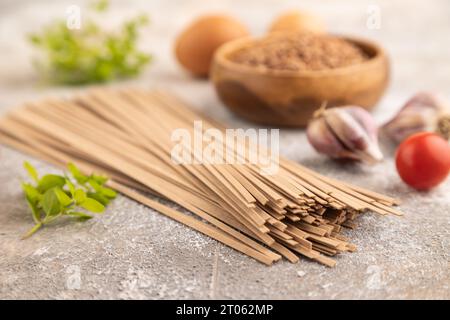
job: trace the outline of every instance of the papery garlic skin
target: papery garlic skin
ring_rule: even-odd
[[[347,158],[361,161],[372,164],[381,160],[383,156],[378,144],[377,131],[377,127],[371,115],[365,110],[356,106],[341,107],[322,110],[310,121],[307,130],[307,137],[312,146],[320,153],[325,154],[334,158]]]
[[[450,119],[450,105],[440,96],[436,94],[428,92],[420,92],[407,101],[397,114],[390,121],[383,125],[381,129],[383,134],[398,144],[413,134],[424,131],[437,132],[439,131],[442,124],[447,118]]]
[[[325,153],[332,157],[340,157],[343,149],[341,144],[338,140],[330,131],[326,123],[324,118],[319,118],[309,124],[307,131],[307,137],[309,141],[313,146],[319,153]]]

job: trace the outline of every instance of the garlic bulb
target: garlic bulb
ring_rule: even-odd
[[[356,106],[347,106],[329,109],[321,108],[310,122],[307,128],[307,137],[312,146],[319,152],[334,158],[348,158],[363,161],[371,164],[376,162],[382,160],[383,156],[378,145],[377,131],[377,127],[371,115],[365,110]]]
[[[427,92],[421,92],[412,97],[401,109],[394,118],[382,126],[382,132],[396,143],[399,143],[414,133],[425,131],[430,131],[439,133],[443,136],[448,139],[450,135],[450,106],[445,102],[443,98],[435,94]]]

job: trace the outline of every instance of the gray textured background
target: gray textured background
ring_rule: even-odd
[[[54,171],[53,167],[0,145],[0,298],[236,298],[450,298],[450,262],[449,255],[450,185],[449,181],[431,192],[420,193],[407,188],[397,177],[390,153],[384,162],[374,167],[339,165],[317,155],[310,147],[302,131],[282,130],[281,145],[283,154],[325,174],[401,198],[404,217],[383,217],[370,213],[359,219],[357,230],[346,232],[358,247],[357,253],[340,255],[336,268],[330,269],[304,259],[297,264],[282,261],[271,267],[267,267],[124,197],[119,197],[103,215],[85,223],[59,222],[42,230],[28,241],[19,240],[20,235],[32,226],[32,220],[20,190],[20,182],[25,176],[21,166],[24,159],[30,160],[41,172]],[[438,90],[449,96],[450,78],[450,18],[450,1],[413,1],[336,1],[302,1],[301,8],[321,14],[333,32],[364,36],[382,42],[392,59],[393,73],[391,85],[375,112],[376,119],[381,122],[390,117],[411,94],[420,89]],[[122,17],[141,11],[148,12],[153,20],[143,36],[143,47],[154,53],[155,61],[142,77],[132,82],[145,87],[170,88],[209,114],[234,126],[248,125],[228,113],[217,99],[211,85],[204,81],[194,80],[184,73],[174,61],[171,51],[173,39],[182,26],[197,14],[213,11],[226,11],[244,20],[256,35],[263,33],[274,15],[288,8],[298,7],[295,1],[114,1],[105,23],[113,25]],[[21,102],[48,95],[64,95],[79,89],[50,87],[39,85],[30,63],[31,50],[24,39],[24,34],[36,29],[54,16],[64,17],[65,7],[81,1],[23,1],[1,0],[0,5],[0,113],[5,112]],[[367,9],[371,3],[381,7],[381,30],[370,30],[366,27]]]

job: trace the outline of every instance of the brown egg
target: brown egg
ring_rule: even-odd
[[[197,76],[208,76],[210,66],[215,50],[222,44],[231,40],[249,35],[248,29],[242,23],[231,17],[223,15],[210,15],[199,18],[186,28],[178,37],[175,44],[175,52],[178,60],[188,71]]]
[[[301,32],[322,33],[326,33],[326,28],[325,24],[322,19],[317,16],[305,12],[299,11],[290,11],[280,16],[274,20],[269,29],[269,32]]]

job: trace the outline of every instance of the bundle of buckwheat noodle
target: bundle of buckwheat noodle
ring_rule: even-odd
[[[241,160],[236,163],[224,164],[211,162],[187,163],[175,163],[170,156],[174,143],[170,137],[175,129],[183,128],[195,136],[194,121],[202,121],[202,132],[214,127],[224,132],[223,126],[195,112],[179,99],[169,93],[134,89],[93,89],[70,99],[49,99],[27,104],[15,109],[0,120],[0,142],[8,145],[62,167],[71,161],[86,173],[97,172],[110,176],[109,186],[123,194],[229,246],[269,266],[283,257],[296,263],[301,255],[328,266],[335,266],[335,261],[330,257],[342,252],[353,251],[357,248],[339,233],[342,227],[354,228],[354,219],[364,211],[369,210],[382,214],[402,214],[391,206],[398,204],[395,199],[321,175],[296,163],[283,158],[279,159],[279,168],[276,174],[263,174],[259,165],[248,161],[255,146],[246,142],[230,147],[226,143],[223,152]],[[190,211],[192,215],[177,210],[157,201],[154,196],[169,200]],[[181,148],[189,148],[187,144],[181,144]]]

